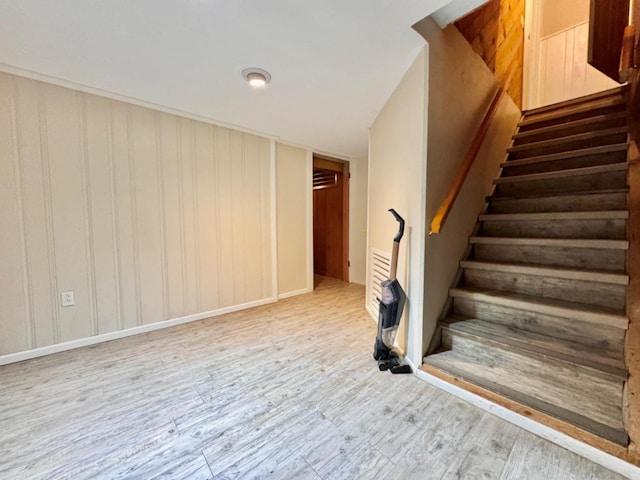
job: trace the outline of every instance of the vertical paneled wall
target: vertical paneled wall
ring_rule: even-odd
[[[0,356],[191,315],[214,313],[274,299],[272,244],[274,240],[272,193],[273,162],[271,140],[40,82],[0,73],[0,281]],[[61,307],[61,291],[74,290],[75,306]]]
[[[587,63],[587,58],[589,38],[589,22],[584,22],[540,39],[540,63],[538,87],[536,93],[536,105],[546,105],[617,87],[617,83]]]

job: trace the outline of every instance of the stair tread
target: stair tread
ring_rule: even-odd
[[[528,130],[514,134],[512,137],[515,140],[521,140],[530,137],[558,131],[560,129],[566,129],[585,126],[598,123],[622,119],[627,117],[626,111],[621,112],[607,113],[583,119],[570,121],[560,124]]]
[[[500,305],[522,310],[531,311],[563,318],[570,318],[589,323],[607,325],[615,328],[628,329],[628,318],[623,312],[609,308],[604,307],[548,298],[537,297],[510,292],[469,287],[451,288],[449,293],[453,298],[458,297]]]
[[[589,191],[573,192],[565,192],[553,193],[543,192],[532,194],[526,194],[515,196],[488,196],[487,201],[499,202],[504,201],[509,201],[521,199],[546,198],[555,197],[582,196],[608,194],[628,193],[629,189],[627,188],[621,188],[619,189],[593,190]]]
[[[624,301],[630,277],[624,272],[625,253],[630,243],[624,239],[625,221],[629,218],[626,173],[629,167],[626,157],[627,134],[624,87],[524,112],[507,152],[512,159],[502,162],[502,177],[495,179],[490,211],[478,216],[480,234],[470,237],[470,255],[478,260],[462,260],[458,286],[450,288],[447,308],[456,312],[439,321],[444,349],[424,358],[423,370],[453,381],[452,377],[468,382],[466,388],[477,391],[471,384],[497,394],[625,446],[630,441],[624,427],[623,387],[628,376],[624,355],[624,341],[629,324]]]
[[[458,334],[473,336],[481,341],[486,342],[507,348],[511,347],[546,360],[552,359],[561,363],[565,362],[579,367],[588,369],[606,378],[626,380],[628,376],[622,352],[602,349],[596,349],[592,346],[587,346],[537,333],[527,331],[486,320],[457,316],[450,316],[440,326]]]
[[[535,115],[544,112],[566,107],[568,106],[581,104],[595,101],[599,99],[621,95],[625,88],[623,86],[619,87],[615,87],[611,89],[576,98],[571,99],[523,111],[523,115]]]
[[[541,148],[562,144],[608,136],[628,132],[627,126],[604,129],[559,137],[557,138],[527,143],[520,145],[509,147],[507,150],[508,153],[520,152],[525,151],[530,149]]]
[[[567,159],[580,157],[590,155],[594,155],[618,152],[619,151],[626,151],[628,147],[627,143],[617,143],[581,149],[571,150],[564,152],[538,156],[530,157],[523,159],[508,160],[500,165],[503,168],[515,167]]]
[[[567,248],[589,248],[594,249],[599,248],[628,250],[629,242],[625,240],[580,239],[533,238],[513,237],[489,237],[475,236],[470,238],[470,244],[488,244],[511,245],[524,245],[547,246]]]
[[[605,108],[609,108],[624,105],[627,101],[622,97],[613,97],[611,98],[604,98],[600,100],[577,103],[575,107],[564,109],[560,108],[541,113],[528,112],[524,115],[524,119],[519,124],[520,127],[534,125],[534,124],[558,119]]]
[[[620,163],[598,166],[569,169],[542,173],[528,174],[505,177],[494,179],[494,184],[498,184],[522,182],[559,178],[608,173],[619,171],[626,171],[628,168],[628,162],[620,162]]]
[[[629,215],[628,210],[606,210],[604,211],[582,211],[560,212],[513,213],[495,214],[483,214],[479,215],[479,221],[525,221],[548,220],[585,220],[608,219],[627,219]]]
[[[607,271],[596,270],[576,269],[561,267],[555,267],[541,266],[536,264],[516,263],[495,262],[471,260],[464,260],[460,262],[460,267],[464,268],[512,273],[519,273],[523,274],[566,279],[571,279],[619,285],[628,285],[629,281],[629,276],[624,273],[614,273]]]
[[[622,421],[622,414],[614,416],[604,423],[566,409],[564,405],[553,404],[529,394],[521,392],[509,386],[486,379],[486,373],[491,373],[491,367],[473,363],[451,350],[424,357],[424,365],[433,367],[439,370],[493,392],[497,393],[517,402],[565,421],[604,438],[622,445],[627,445],[628,437],[624,429]]]

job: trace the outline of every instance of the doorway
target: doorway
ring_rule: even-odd
[[[524,100],[523,108],[528,109],[559,102],[613,88],[619,85],[587,63],[589,28],[590,0],[526,0],[525,27]]]
[[[349,282],[349,167],[349,163],[314,155],[313,160],[313,238],[314,260],[314,273]]]

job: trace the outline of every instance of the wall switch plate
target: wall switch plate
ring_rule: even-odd
[[[62,306],[71,306],[75,305],[74,296],[74,292],[72,291],[64,291],[66,292],[62,292],[61,297],[62,295]]]

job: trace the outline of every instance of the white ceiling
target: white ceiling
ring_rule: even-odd
[[[7,71],[28,72],[151,103],[275,137],[325,153],[347,158],[366,158],[369,126],[425,42],[410,26],[452,0],[0,0],[0,62]],[[272,81],[264,90],[253,90],[242,80],[241,71],[247,67],[261,67],[272,73]]]

